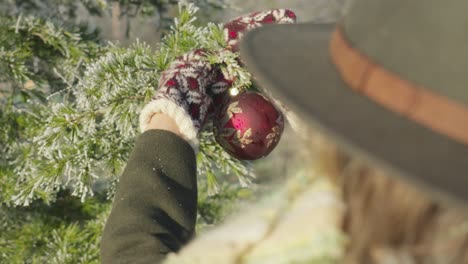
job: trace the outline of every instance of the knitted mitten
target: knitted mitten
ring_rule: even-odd
[[[196,50],[183,55],[172,62],[168,68],[162,74],[159,80],[159,87],[153,99],[143,109],[140,115],[140,128],[142,132],[150,121],[152,116],[157,113],[164,113],[173,119],[178,126],[183,138],[186,140],[196,149],[198,145],[197,135],[205,120],[208,108],[212,101],[211,97],[206,93],[206,89],[213,81],[213,74],[211,65],[204,59],[202,50]]]
[[[162,74],[159,81],[159,86],[155,95],[152,100],[143,109],[140,115],[140,128],[143,132],[150,121],[152,116],[157,113],[164,113],[173,119],[178,126],[183,138],[189,142],[195,150],[198,148],[198,141],[197,137],[200,129],[203,126],[208,113],[214,110],[212,102],[214,97],[215,103],[219,103],[221,99],[234,80],[228,77],[223,75],[219,67],[210,65],[206,59],[203,50],[195,50],[184,55],[176,59]],[[233,20],[225,24],[225,39],[229,49],[233,51],[237,51],[237,45],[244,33],[247,31],[265,24],[274,23],[293,23],[295,20],[295,15],[292,11],[283,9],[278,9],[269,11],[253,13]]]
[[[237,18],[229,22],[224,25],[224,37],[229,49],[234,52],[238,52],[240,40],[247,31],[260,27],[266,24],[276,23],[277,24],[287,24],[296,22],[296,16],[294,12],[288,9],[275,9],[269,11],[261,12],[257,12]],[[267,94],[274,102],[277,107],[284,113],[287,119],[295,131],[302,131],[305,129],[300,126],[300,119],[282,103],[272,95],[268,90],[264,89],[263,92]],[[229,88],[233,81],[230,81],[219,79],[217,86],[225,88],[225,90]],[[240,60],[239,63],[243,63]]]
[[[224,24],[224,39],[227,44],[227,48],[233,52],[237,52],[239,48],[238,46],[245,33],[251,30],[262,26],[266,24],[282,24],[295,23],[296,19],[296,16],[294,12],[288,9],[276,9],[262,12],[256,12],[236,18]],[[222,75],[217,78],[216,85],[212,86],[215,88],[214,93],[216,94],[224,91],[232,84],[232,80],[226,80]]]
[[[251,13],[251,14],[234,19],[224,25],[224,37],[229,47],[232,51],[237,52],[239,48],[238,46],[240,41],[244,34],[248,31],[266,24],[282,24],[295,23],[296,19],[296,16],[294,12],[288,9],[275,9],[268,11]]]
[[[244,34],[250,30],[260,27],[266,24],[281,24],[296,23],[296,16],[294,12],[288,9],[276,9],[262,12],[256,12],[236,18],[224,24],[224,38],[227,44],[227,49],[237,53],[240,41]],[[214,82],[207,90],[213,98],[214,104],[217,105],[223,101],[224,94],[227,89],[231,87],[234,80],[228,76],[224,76],[219,69],[213,68],[214,72],[216,70]],[[214,112],[215,107],[210,108],[210,113]],[[225,52],[223,50],[219,52]]]

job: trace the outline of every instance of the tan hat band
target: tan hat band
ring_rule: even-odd
[[[353,48],[347,40],[340,26],[338,26],[332,35],[330,45],[331,58],[344,81],[354,90],[365,95],[374,101],[394,112],[401,114],[418,123],[463,144],[468,145],[468,108],[462,104],[449,99],[449,98],[434,93],[430,90],[402,79],[397,75],[372,62],[358,50]]]

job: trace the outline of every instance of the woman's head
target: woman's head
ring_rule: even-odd
[[[466,9],[468,2],[459,1],[448,6],[444,1],[368,0],[353,0],[339,23],[310,23],[264,27],[246,34],[241,45],[242,60],[260,85],[269,91],[329,136],[339,139],[339,147],[323,136],[313,135],[311,148],[319,149],[313,157],[324,171],[341,187],[343,197],[348,209],[343,226],[351,238],[348,253],[348,262],[407,263],[468,263],[467,250],[466,211],[435,199],[433,192],[466,205],[468,201],[468,176],[468,96],[466,66],[468,54],[464,39],[468,40],[468,35],[461,33],[459,25],[467,23]],[[373,164],[364,161],[377,161],[400,174],[392,175]],[[419,182],[432,191],[426,193],[409,183]],[[349,155],[341,150],[343,146],[354,155]]]
[[[255,30],[245,35],[241,44],[242,61],[259,85],[307,120],[335,137],[350,150],[364,158],[376,161],[412,180],[432,189],[436,195],[463,203],[468,202],[468,177],[464,177],[468,169],[468,92],[466,88],[468,76],[464,70],[468,57],[467,48],[459,38],[468,37],[453,29],[467,21],[466,13],[459,11],[468,6],[468,2],[459,1],[449,6],[442,2],[433,0],[422,3],[402,0],[355,0],[350,3],[347,11],[337,23],[306,23],[294,25],[273,25]]]
[[[326,176],[331,178],[333,182],[339,186],[346,209],[343,227],[349,238],[346,259],[346,263],[377,263],[381,264],[398,263],[468,263],[468,214],[465,210],[435,201],[429,194],[411,185],[400,177],[386,173],[378,168],[344,152],[327,137],[308,129],[306,133],[309,141],[309,147],[313,166],[319,167]]]

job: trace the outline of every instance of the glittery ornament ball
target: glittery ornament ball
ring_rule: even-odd
[[[281,137],[284,127],[283,116],[266,97],[258,93],[252,92],[245,92],[238,95],[231,97],[219,107],[214,120],[214,131],[217,142],[230,154],[236,158],[242,160],[253,160],[258,159],[267,155],[275,148]]]

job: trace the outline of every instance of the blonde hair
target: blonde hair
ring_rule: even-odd
[[[343,200],[347,209],[344,217],[343,228],[349,239],[344,263],[408,264],[419,263],[468,263],[468,216],[467,211],[434,201],[428,194],[398,178],[394,177],[347,154],[341,150],[327,138],[309,131],[307,134],[309,139],[315,166],[319,166],[323,173],[332,179],[340,188]]]

